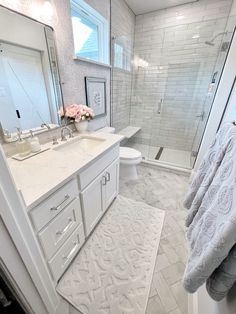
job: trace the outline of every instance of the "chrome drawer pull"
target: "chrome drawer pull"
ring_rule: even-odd
[[[74,246],[70,252],[67,256],[63,255],[62,254],[62,258],[66,261],[73,255],[76,250],[78,246],[78,243],[75,241],[73,242]]]
[[[56,233],[56,235],[62,235],[66,233],[73,223],[72,218],[69,218],[68,220],[68,224],[66,226],[62,231],[58,230]]]
[[[56,206],[51,207],[50,210],[56,210],[60,209],[60,205],[61,207],[64,203],[65,202],[71,197],[67,194],[66,194],[63,201],[58,205]]]
[[[108,183],[110,180],[110,173],[108,172],[106,172],[106,179]]]

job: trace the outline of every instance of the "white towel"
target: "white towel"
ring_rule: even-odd
[[[224,260],[228,256],[229,252],[236,242],[236,127],[231,123],[227,123],[222,126],[201,165],[192,183],[184,204],[190,210],[186,222],[188,227],[187,236],[190,244],[191,252],[185,271],[183,283],[185,288],[188,292],[193,293],[203,284],[220,265]],[[215,280],[208,280],[208,290],[212,292],[212,296],[214,299],[214,288],[218,289],[214,284]],[[225,294],[230,287],[223,289]]]

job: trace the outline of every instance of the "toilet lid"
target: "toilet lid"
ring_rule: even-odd
[[[136,159],[141,157],[141,152],[140,152],[137,150],[132,148],[126,147],[120,147],[120,158],[125,159]]]

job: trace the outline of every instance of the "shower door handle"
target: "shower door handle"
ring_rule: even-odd
[[[158,104],[157,114],[161,114],[163,105],[163,98],[161,98]]]
[[[203,121],[205,114],[205,113],[203,110],[202,112],[196,115],[196,117],[201,119],[201,121]]]

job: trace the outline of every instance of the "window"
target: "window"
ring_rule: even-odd
[[[132,43],[130,42],[128,37],[122,36],[117,38],[116,37],[116,42],[114,44],[114,53],[113,66],[116,68],[122,69],[128,71],[132,70],[131,69],[131,49]]]
[[[123,50],[124,50],[122,46],[116,43],[114,45],[114,67],[123,69]]]
[[[87,4],[82,0],[72,0],[71,3],[71,11],[72,23],[74,42],[75,56],[79,58],[83,58],[88,59],[106,64],[109,64],[109,38],[108,23],[106,19],[95,10]]]

